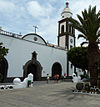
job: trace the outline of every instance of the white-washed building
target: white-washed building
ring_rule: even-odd
[[[9,81],[14,80],[12,79],[16,77],[25,78],[29,73],[33,73],[34,77],[34,80],[40,80],[45,77],[48,73],[52,78],[55,74],[59,74],[61,78],[66,72],[67,76],[72,76],[74,69],[73,65],[69,62],[68,61],[66,51],[75,46],[75,31],[74,29],[70,24],[68,20],[69,17],[72,17],[72,14],[68,6],[68,3],[66,3],[66,6],[63,11],[61,15],[62,15],[62,19],[58,22],[58,46],[52,45],[53,44],[49,44],[39,35],[34,33],[30,33],[23,36],[8,32],[1,29],[0,30],[0,42],[3,42],[3,46],[4,46],[9,49],[7,56],[6,55],[4,59],[2,62],[2,68],[0,69],[4,77],[4,80]]]

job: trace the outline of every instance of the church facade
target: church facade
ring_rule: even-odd
[[[67,76],[72,76],[74,69],[73,65],[68,61],[67,56],[67,50],[75,46],[75,30],[70,24],[68,21],[68,17],[72,17],[72,13],[71,13],[67,3],[66,2],[66,6],[63,11],[61,15],[62,15],[62,19],[58,22],[58,46],[53,45],[48,43],[39,35],[35,33],[31,33],[24,35],[24,36],[8,32],[1,29],[0,30],[0,42],[2,42],[5,47],[9,49],[7,56],[6,55],[3,62],[3,66],[4,67],[0,68],[0,72],[3,72],[3,81],[11,81],[16,77],[24,78],[30,73],[32,73],[34,76],[34,80],[41,80],[41,79],[46,77],[47,74],[49,74],[51,78],[52,77],[56,74],[59,74],[60,76],[60,77],[65,75],[63,74],[67,74]]]

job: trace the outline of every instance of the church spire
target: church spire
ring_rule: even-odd
[[[66,1],[66,6],[62,12],[61,14],[62,18],[62,19],[72,17],[72,14],[69,7],[69,3],[67,2]]]

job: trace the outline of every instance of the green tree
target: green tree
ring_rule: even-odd
[[[3,78],[2,69],[1,71],[2,67],[2,61],[5,55],[7,55],[8,51],[8,49],[2,46],[3,44],[4,43],[0,43],[0,82],[2,82]]]
[[[74,66],[83,70],[84,71],[88,69],[88,59],[87,55],[88,51],[87,47],[73,47],[75,48],[71,48],[67,53],[68,59]]]
[[[87,41],[82,43],[83,44],[88,42],[88,70],[90,73],[90,82],[92,86],[97,86],[97,68],[96,63],[100,62],[100,56],[98,44],[98,40],[100,36],[100,11],[98,12],[96,12],[96,6],[92,8],[91,7],[90,5],[88,10],[84,9],[84,11],[82,11],[82,16],[78,15],[77,16],[79,20],[78,21],[72,18],[69,19],[69,20],[72,24],[72,26],[78,30],[78,31],[82,33],[78,35],[78,38],[83,38]]]
[[[0,43],[0,62],[4,56],[7,55],[8,51],[8,49],[2,46],[3,44],[4,43]]]

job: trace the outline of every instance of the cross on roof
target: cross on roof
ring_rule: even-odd
[[[36,33],[36,29],[38,29],[38,27],[37,26],[33,26],[35,30],[35,35]]]

